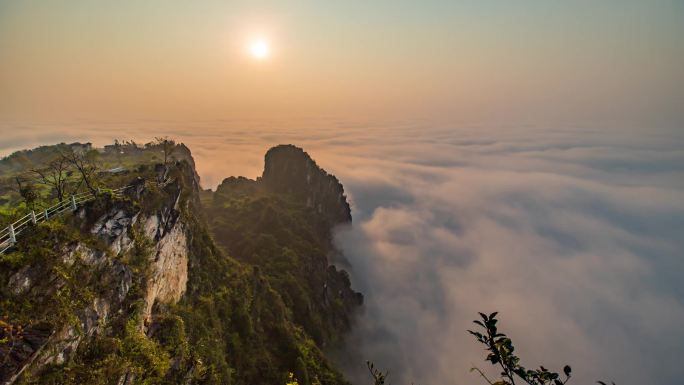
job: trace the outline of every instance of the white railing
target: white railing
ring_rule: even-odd
[[[29,225],[34,225],[46,221],[51,218],[68,211],[75,211],[78,206],[93,200],[101,194],[98,188],[98,193],[94,194],[90,192],[85,192],[73,195],[68,200],[64,200],[38,213],[34,210],[9,225],[0,231],[0,254],[4,253],[16,243],[16,238],[22,231],[26,230]],[[116,197],[120,197],[124,190],[132,186],[127,186],[110,191]]]

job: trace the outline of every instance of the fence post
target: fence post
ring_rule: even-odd
[[[44,211],[44,216],[45,220],[48,220],[49,216],[48,211],[46,208]]]
[[[16,243],[16,236],[13,224],[9,224],[9,240],[10,244],[12,244]]]
[[[35,224],[37,223],[36,214],[35,216],[35,212],[33,209],[30,214],[31,214],[31,220],[32,224],[36,225]]]
[[[73,211],[75,211],[77,210],[77,206],[75,197],[73,194],[71,197],[71,206]]]

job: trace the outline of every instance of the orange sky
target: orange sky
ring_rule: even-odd
[[[192,119],[351,116],[376,117],[423,117],[463,121],[514,121],[544,123],[567,122],[589,123],[596,122],[664,127],[681,127],[684,101],[684,7],[678,1],[580,1],[567,4],[531,1],[516,2],[490,1],[439,2],[346,2],[336,5],[298,1],[261,3],[241,2],[122,1],[107,5],[95,1],[21,1],[0,2],[0,120],[24,122],[89,119],[116,121],[132,119]],[[259,63],[248,56],[243,46],[255,35],[265,35],[272,45],[272,57]]]

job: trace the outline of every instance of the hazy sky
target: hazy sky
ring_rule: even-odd
[[[427,117],[458,121],[512,121],[546,123],[566,122],[672,128],[682,125],[684,98],[684,2],[680,0],[617,1],[324,1],[158,1],[0,0],[0,120],[18,122],[93,119],[104,121],[123,121],[131,119],[211,119],[233,117],[313,116]],[[245,44],[257,35],[266,38],[273,52],[269,59],[257,62],[246,53]]]

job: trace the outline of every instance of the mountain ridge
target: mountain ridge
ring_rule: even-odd
[[[351,219],[341,183],[318,167],[302,150],[290,145],[275,158],[266,155],[264,175],[257,181],[228,177],[210,198],[212,204],[206,206],[189,148],[177,144],[173,162],[159,163],[159,147],[130,147],[127,151],[91,154],[102,162],[127,162],[123,175],[103,174],[101,183],[130,183],[134,186],[122,200],[108,195],[82,206],[74,214],[41,224],[20,240],[10,254],[0,257],[2,294],[0,300],[5,328],[0,339],[0,357],[6,358],[0,369],[0,381],[4,384],[64,383],[125,384],[181,383],[186,384],[262,384],[285,383],[292,372],[301,384],[347,384],[320,349],[339,342],[351,325],[353,313],[362,303],[362,296],[351,289],[347,273],[333,267],[327,256],[332,253],[331,230],[334,225]],[[314,188],[284,191],[280,172],[288,172],[293,181],[315,180]],[[229,238],[222,231],[230,221]],[[298,175],[299,170],[308,170],[308,174]],[[245,242],[232,244],[238,238]]]

